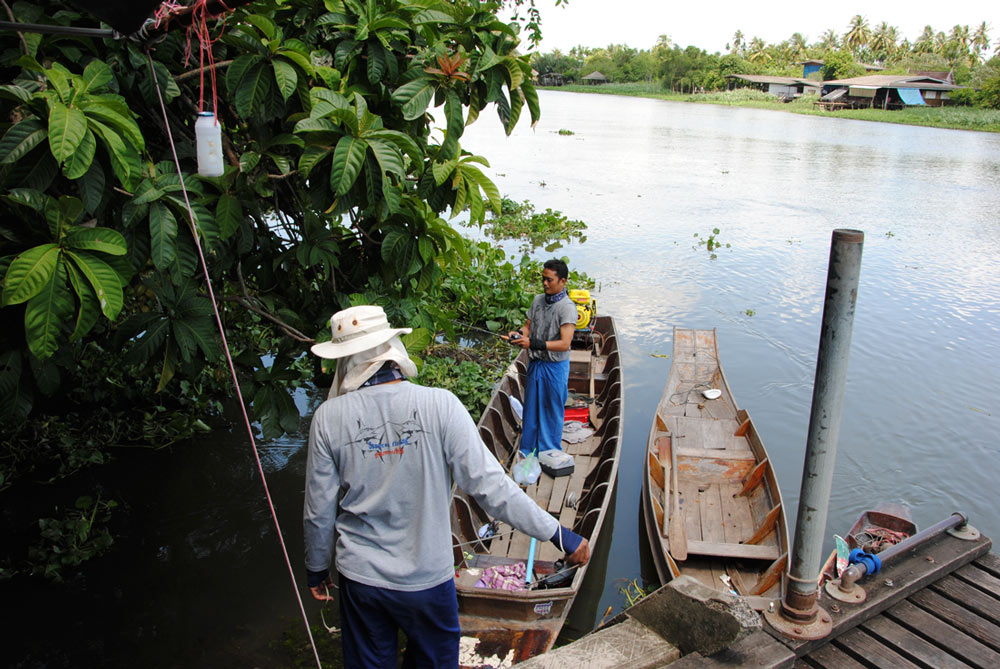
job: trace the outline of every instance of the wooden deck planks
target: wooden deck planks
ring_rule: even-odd
[[[742,486],[738,483],[720,485],[720,495],[725,533],[725,542],[730,543],[739,543],[749,538],[753,533],[753,522],[748,502],[745,497],[735,495],[740,491]]]
[[[965,608],[989,620],[997,620],[1000,613],[1000,601],[993,597],[966,583],[952,575],[941,579],[932,585],[931,589],[955,601],[962,603]]]
[[[878,616],[861,625],[861,629],[902,655],[910,658],[922,665],[943,669],[953,668],[958,669],[970,666],[946,651],[945,651],[884,616]]]
[[[854,628],[837,638],[833,643],[837,647],[845,650],[853,655],[864,659],[866,665],[882,669],[921,669],[920,665],[915,664],[869,635],[859,628]]]
[[[961,631],[977,639],[994,650],[1000,652],[1000,627],[994,622],[998,618],[986,619],[967,609],[961,604],[953,601],[929,589],[925,589],[910,596],[909,601],[945,620]]]
[[[903,626],[918,633],[923,637],[942,647],[947,648],[969,665],[983,669],[1000,667],[1000,654],[950,624],[949,619],[943,619],[924,610],[909,601],[903,601],[885,612],[885,616]]]
[[[1000,599],[1000,578],[972,563],[962,567],[954,572],[961,580],[979,589],[984,591],[993,597]]]
[[[865,665],[860,663],[847,653],[831,644],[827,644],[808,655],[809,663],[800,660],[796,662],[795,667],[809,668],[816,667],[835,669],[864,669]]]

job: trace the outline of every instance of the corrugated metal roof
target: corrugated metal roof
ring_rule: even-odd
[[[753,83],[793,85],[803,85],[815,87],[819,87],[821,83],[811,80],[798,78],[762,75],[753,75],[731,74],[726,77],[739,79]]]
[[[870,75],[859,77],[822,82],[824,86],[872,86],[880,88],[896,88],[900,87],[911,88],[918,88],[928,90],[954,90],[962,87],[953,85],[932,77],[915,75]]]

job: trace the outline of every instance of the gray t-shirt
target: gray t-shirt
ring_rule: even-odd
[[[546,341],[560,340],[560,329],[562,325],[569,323],[575,325],[578,319],[578,315],[575,303],[567,296],[552,304],[546,303],[544,294],[535,296],[527,316],[530,321],[530,329],[532,337],[540,337]],[[545,351],[529,350],[529,358],[538,360],[554,362],[569,359],[569,351]]]
[[[333,544],[336,537],[336,569],[348,578],[364,584],[396,590],[418,591],[439,585],[454,577],[450,516],[453,480],[492,516],[544,542],[552,538],[559,522],[529,498],[505,472],[480,438],[474,422],[456,396],[447,390],[423,387],[405,382],[362,388],[328,400],[316,410],[310,431],[304,511],[304,527],[307,570],[320,571],[329,568]]]

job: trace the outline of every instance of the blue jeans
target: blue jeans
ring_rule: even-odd
[[[353,669],[396,669],[398,652],[398,632],[401,628],[407,639],[402,668],[423,667],[454,669],[458,664],[460,630],[456,589],[453,579],[432,588],[419,591],[401,591],[366,585],[351,580],[340,574],[339,579],[339,603],[341,619],[344,666]]]

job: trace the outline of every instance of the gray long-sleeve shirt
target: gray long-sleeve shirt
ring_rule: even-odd
[[[418,386],[405,381],[360,389],[324,402],[315,413],[310,433],[304,511],[306,569],[317,572],[329,568],[333,543],[336,536],[336,569],[348,578],[369,585],[407,591],[427,589],[454,577],[450,513],[452,480],[490,514],[540,540],[551,539],[559,522],[536,504],[510,479],[479,437],[477,429],[461,402],[449,391]]]

